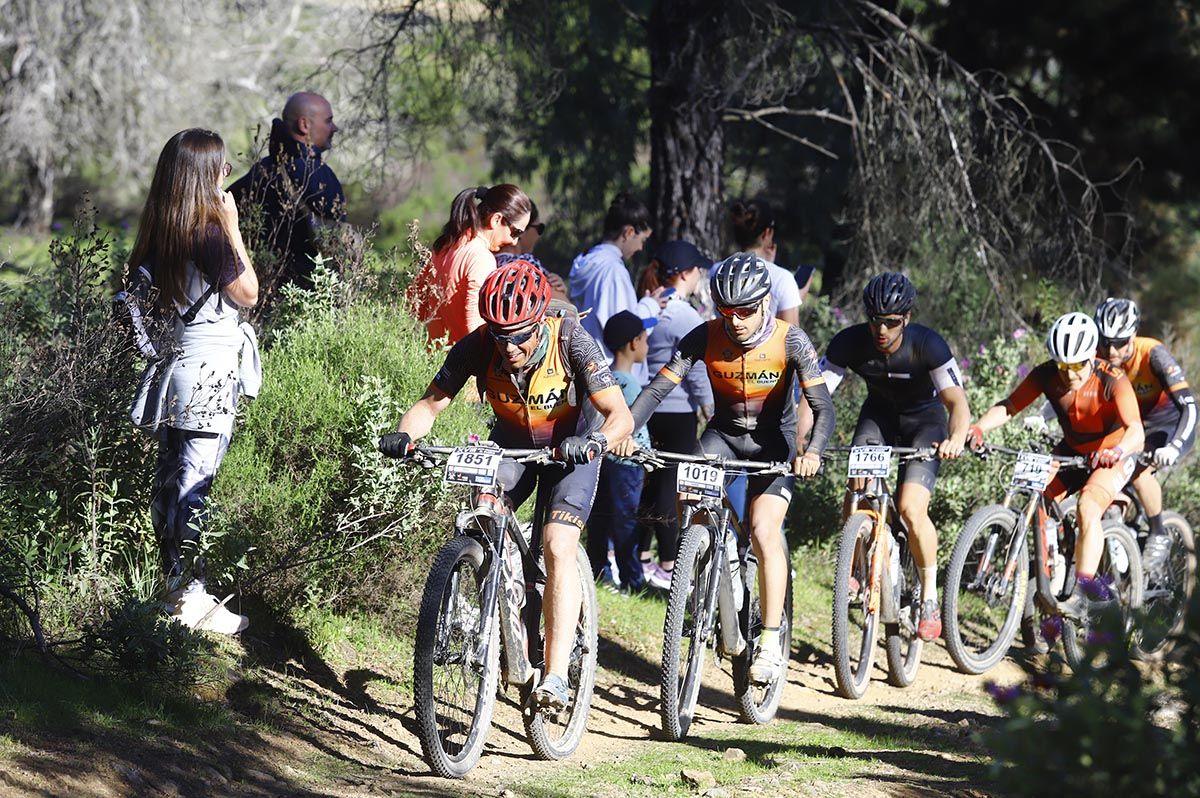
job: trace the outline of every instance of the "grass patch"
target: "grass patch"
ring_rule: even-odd
[[[26,656],[9,658],[0,663],[0,728],[6,732],[31,730],[70,734],[94,731],[117,731],[123,729],[135,734],[144,734],[146,727],[159,727],[173,736],[193,738],[230,726],[229,714],[222,704],[200,701],[193,696],[180,694],[163,685],[110,679],[85,680],[47,667],[37,659]]]
[[[390,629],[377,617],[360,613],[340,614],[319,606],[310,606],[291,612],[292,621],[303,633],[315,652],[335,671],[359,673],[370,685],[371,691],[379,698],[385,697],[390,701],[412,698],[412,670],[414,629]]]

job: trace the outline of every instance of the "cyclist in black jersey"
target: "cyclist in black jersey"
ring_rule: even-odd
[[[697,451],[740,459],[793,462],[793,475],[808,478],[818,473],[821,455],[835,425],[832,401],[819,370],[816,353],[807,335],[801,329],[774,317],[769,313],[770,284],[766,263],[751,253],[737,253],[720,264],[709,281],[719,318],[701,324],[681,339],[674,355],[639,396],[631,410],[639,426],[688,373],[693,365],[704,362],[713,388],[715,412],[699,442]],[[764,627],[749,678],[760,685],[773,682],[787,666],[777,645],[789,567],[779,538],[792,490],[793,476],[751,477],[748,485],[751,544],[760,564],[760,594]],[[815,418],[811,440],[802,453],[797,450],[795,382],[797,378]],[[632,451],[632,443],[623,443],[617,447],[618,455]]]
[[[910,321],[917,292],[906,276],[887,271],[869,281],[862,295],[869,322],[845,328],[834,336],[820,365],[831,394],[836,389],[849,369],[863,377],[869,394],[861,409],[853,441],[855,445],[881,444],[922,448],[936,445],[939,458],[952,459],[962,454],[970,423],[970,411],[956,359],[944,339],[935,331]],[[940,608],[936,598],[937,532],[927,512],[939,465],[939,459],[907,462],[899,473],[898,511],[914,538],[911,542],[915,562],[921,571],[922,601],[918,635],[927,642],[941,635]]]

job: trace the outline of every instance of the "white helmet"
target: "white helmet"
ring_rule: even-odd
[[[1096,308],[1095,319],[1101,337],[1108,339],[1120,339],[1131,338],[1136,334],[1140,321],[1140,312],[1134,300],[1113,298],[1109,297]]]
[[[1052,326],[1046,340],[1047,349],[1054,360],[1061,363],[1076,363],[1092,360],[1095,356],[1099,336],[1097,326],[1091,317],[1079,312],[1071,312],[1060,317]]]

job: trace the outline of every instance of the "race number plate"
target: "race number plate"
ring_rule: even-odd
[[[887,477],[889,472],[891,453],[891,447],[885,446],[857,446],[851,448],[848,461],[848,477]]]
[[[1051,456],[1025,452],[1018,454],[1011,481],[1012,488],[1043,491],[1049,482],[1052,468]]]
[[[496,477],[502,458],[501,453],[482,447],[456,448],[446,461],[444,483],[481,487],[494,486]]]
[[[717,498],[721,497],[724,478],[724,468],[698,463],[680,463],[678,467],[677,480],[677,492],[681,494]]]

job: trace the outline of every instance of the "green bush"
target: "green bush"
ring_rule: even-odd
[[[394,428],[404,410],[423,394],[443,357],[426,351],[424,332],[403,310],[374,300],[342,307],[337,302],[338,279],[322,269],[313,294],[290,293],[280,313],[297,320],[277,334],[275,345],[263,357],[264,382],[260,397],[248,405],[215,484],[211,500],[219,515],[208,538],[210,571],[264,595],[272,605],[285,609],[306,603],[329,603],[341,609],[356,608],[387,612],[405,609],[413,587],[424,581],[424,565],[445,536],[461,495],[444,490],[439,475],[399,465],[375,451],[379,435]],[[470,433],[485,433],[491,423],[479,405],[459,399],[437,420],[431,439],[458,444]],[[286,303],[304,303],[304,308],[287,308]]]
[[[989,691],[1008,716],[1006,722],[983,738],[994,756],[991,773],[1003,789],[1014,795],[1109,795],[1132,796],[1200,796],[1200,634],[1200,593],[1193,594],[1189,622],[1190,634],[1180,641],[1175,664],[1156,670],[1131,660],[1121,630],[1112,628],[1093,633],[1085,662],[1073,673],[1066,673],[1057,657],[1046,670],[1035,662],[1026,662],[1026,682],[1011,687],[989,686]]]
[[[121,591],[106,609],[103,620],[97,625],[89,625],[85,630],[84,640],[85,650],[102,653],[108,664],[119,673],[160,680],[162,684],[178,689],[196,684],[200,673],[200,658],[206,646],[203,635],[164,615],[161,602],[145,600],[128,591]]]

